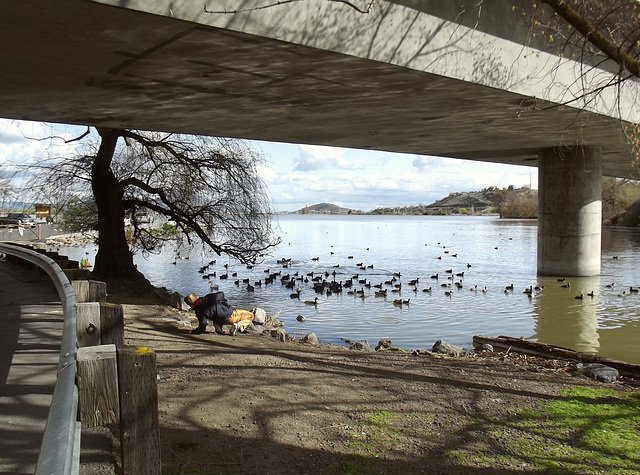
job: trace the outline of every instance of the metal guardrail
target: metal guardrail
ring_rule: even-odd
[[[80,442],[80,424],[77,419],[78,399],[78,390],[76,384],[76,352],[77,348],[76,325],[76,309],[75,294],[68,278],[54,260],[37,252],[14,245],[0,243],[0,252],[15,256],[35,264],[42,268],[52,279],[62,303],[64,319],[63,330],[57,377],[45,430],[36,468],[36,475],[65,474],[77,474],[79,470]]]

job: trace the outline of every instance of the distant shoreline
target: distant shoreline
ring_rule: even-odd
[[[499,216],[499,213],[494,211],[469,213],[457,213],[451,212],[447,213],[443,212],[421,213],[403,213],[399,212],[393,213],[382,213],[370,211],[365,211],[351,210],[351,212],[310,212],[304,213],[299,211],[285,211],[275,212],[274,215],[298,215],[321,216],[335,215],[336,216],[459,216],[463,217],[492,216]]]

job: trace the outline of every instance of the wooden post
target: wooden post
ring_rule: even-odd
[[[76,303],[76,323],[78,347],[82,347],[111,344],[120,345],[124,345],[124,315],[122,305],[98,302]]]
[[[117,360],[116,345],[108,345],[79,348],[77,352],[77,380],[79,395],[79,402],[80,418],[83,428],[89,428],[111,424],[118,424],[120,420],[118,389]]]
[[[96,302],[89,302],[85,303],[76,303],[76,321],[77,343],[79,348],[91,346],[96,346],[101,344],[101,330],[102,326],[101,321],[100,303]]]
[[[155,352],[147,348],[125,347],[117,347],[120,400],[120,430],[123,471],[125,475],[143,473],[149,475],[161,475],[160,438],[159,433],[156,358]]]
[[[73,288],[76,298],[76,303],[84,303],[91,301],[88,299],[89,291],[89,280],[75,280],[70,282]]]
[[[105,282],[90,280],[75,280],[70,282],[76,295],[76,302],[80,303],[89,302],[106,302],[106,297],[107,291]]]
[[[103,345],[114,344],[118,346],[124,345],[124,313],[122,305],[118,304],[106,303],[102,302],[99,304],[100,310],[100,343]]]

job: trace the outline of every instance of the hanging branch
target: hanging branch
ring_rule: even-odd
[[[65,141],[66,144],[82,140],[84,137],[88,136],[91,132],[90,128],[88,125],[87,128],[85,132],[79,136],[72,139],[66,140]]]
[[[56,135],[44,137],[35,137],[25,136],[26,139],[37,141],[48,141],[54,139],[61,139],[66,145],[73,142],[80,141],[91,133],[91,129],[88,125],[86,131],[80,135],[71,139],[66,139],[62,137]]]
[[[635,58],[620,48],[612,41],[605,36],[597,27],[590,23],[575,9],[571,6],[567,0],[542,0],[542,2],[548,4],[555,12],[572,26],[591,44],[597,48],[609,58],[615,62],[634,76],[640,79],[640,62]]]
[[[279,6],[291,3],[300,2],[305,0],[279,0],[270,4],[249,8],[245,8],[233,10],[209,10],[206,4],[203,4],[204,10],[205,13],[214,14],[228,14],[243,13],[265,9]],[[370,13],[376,0],[370,0],[366,9],[362,9],[353,3],[347,0],[326,0],[324,1],[340,3],[346,5],[360,13],[366,14]]]

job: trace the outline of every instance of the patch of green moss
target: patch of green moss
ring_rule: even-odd
[[[606,389],[579,387],[566,392],[563,397],[547,403],[540,412],[526,411],[521,414],[521,419],[513,426],[519,429],[519,435],[507,444],[508,451],[519,458],[531,461],[539,468],[561,472],[570,471],[576,473],[638,473],[640,469],[640,393],[622,393]]]

